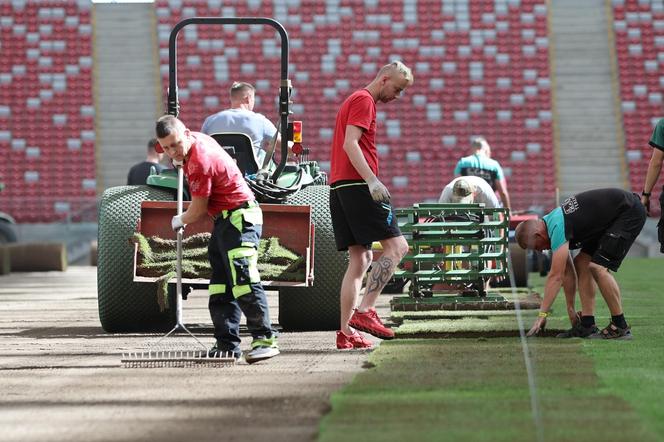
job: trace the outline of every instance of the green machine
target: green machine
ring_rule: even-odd
[[[409,208],[395,210],[401,231],[409,242],[410,250],[393,276],[410,281],[408,296],[395,297],[391,302],[392,311],[439,310],[489,310],[513,308],[508,300],[498,292],[487,291],[488,282],[491,278],[500,279],[509,278],[509,211],[503,208],[487,208],[482,204],[447,204],[421,203]]]

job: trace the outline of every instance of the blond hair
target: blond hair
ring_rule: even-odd
[[[384,75],[390,75],[399,74],[403,76],[407,81],[409,86],[414,82],[414,78],[411,69],[400,61],[396,60],[382,67],[379,71],[377,77]]]

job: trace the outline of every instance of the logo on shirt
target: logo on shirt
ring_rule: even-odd
[[[479,177],[483,179],[493,188],[495,188],[495,183],[496,177],[494,172],[485,169],[473,167],[468,167],[461,170],[461,174],[465,176],[475,176]]]
[[[574,212],[579,208],[579,204],[577,200],[574,196],[568,198],[563,202],[562,207],[564,213],[566,214],[570,214]]]

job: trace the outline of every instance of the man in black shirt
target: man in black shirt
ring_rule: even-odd
[[[551,269],[548,274],[539,315],[528,335],[536,335],[544,326],[551,306],[562,285],[566,297],[567,311],[573,328],[557,337],[583,337],[613,339],[631,339],[632,335],[623,313],[619,286],[609,270],[616,271],[645,223],[646,211],[638,195],[619,189],[610,188],[586,191],[566,199],[561,205],[539,220],[528,220],[518,225],[515,234],[518,243],[523,249],[552,250]],[[596,283],[610,310],[612,317],[610,324],[600,332],[595,325],[594,311]],[[577,317],[574,301],[577,284],[577,277],[582,310],[581,319]],[[571,249],[581,249],[573,261],[570,253]]]
[[[158,173],[167,168],[159,163],[161,155],[157,153],[155,149],[156,139],[152,137],[147,144],[147,156],[145,161],[135,164],[129,171],[127,179],[127,185],[142,185],[146,184],[147,177],[150,175],[151,168],[154,167],[157,173]]]

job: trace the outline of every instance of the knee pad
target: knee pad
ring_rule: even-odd
[[[232,291],[235,298],[237,298],[251,292],[251,284],[260,282],[260,276],[257,265],[258,253],[254,247],[243,246],[238,248],[230,250],[228,253],[229,262],[231,263]]]
[[[599,242],[598,248],[593,257],[592,262],[599,264],[611,270],[616,271],[620,263],[627,253],[630,244],[627,235],[619,232],[606,232],[602,237]]]

